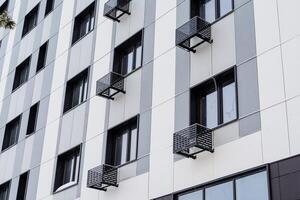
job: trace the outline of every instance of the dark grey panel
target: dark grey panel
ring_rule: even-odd
[[[249,2],[249,1],[253,1],[251,0],[234,0],[234,5],[236,9]]]
[[[184,93],[175,97],[175,132],[183,129],[189,126],[190,122],[190,116],[189,118],[190,112],[189,108],[190,102],[190,92],[188,91]]]
[[[255,29],[254,12],[253,3],[251,0],[250,2],[241,7],[234,12],[235,18],[235,27],[236,49],[236,56],[237,62],[236,60],[237,65],[239,65],[247,60],[256,56],[256,46]]]
[[[136,171],[137,175],[136,173],[137,176],[148,172],[150,167],[150,156],[146,156],[142,158],[137,161],[137,173]]]
[[[139,126],[138,151],[138,158],[142,157],[149,154],[150,152],[151,131],[151,115],[152,115],[151,111],[150,111],[140,114]]]
[[[239,136],[242,137],[246,136],[261,130],[261,121],[260,112],[256,113],[241,119],[239,122]]]
[[[243,117],[255,112],[259,111],[260,107],[259,98],[258,75],[257,68],[257,62],[256,58],[255,58],[237,67],[238,90],[239,110],[239,117]]]
[[[145,0],[145,6],[146,10],[145,8],[144,23],[144,27],[147,27],[148,26],[155,21],[156,5],[156,0]]]
[[[30,200],[34,200],[36,199],[38,183],[39,179],[39,176],[46,177],[46,175],[44,174],[39,175],[40,169],[40,167],[37,167],[30,170],[28,182],[26,197],[26,199]]]
[[[21,170],[24,156],[25,144],[24,140],[23,142],[18,143],[18,145],[16,147],[16,155],[14,159],[14,164],[15,162],[14,166],[10,166],[8,167],[13,167],[14,171],[13,169],[13,177],[19,176],[21,174]]]

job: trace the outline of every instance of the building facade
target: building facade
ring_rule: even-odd
[[[300,90],[298,74],[300,65],[299,53],[300,49],[299,0],[97,0],[0,0],[0,12],[7,11],[17,23],[14,30],[0,30],[0,195],[1,200],[174,200],[300,200],[300,130],[297,126],[300,121]]]

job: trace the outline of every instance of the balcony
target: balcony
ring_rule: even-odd
[[[176,29],[176,45],[180,47],[189,51],[191,51],[194,53],[196,52],[195,48],[205,42],[212,43],[211,34],[211,24],[203,19],[197,16],[195,16],[189,21],[180,27]]]
[[[120,18],[125,14],[131,15],[130,14],[129,9],[130,1],[132,0],[109,0],[109,1],[105,3],[104,8],[104,16],[109,18],[115,21],[120,22],[119,18]]]
[[[107,191],[107,187],[114,186],[114,187],[118,187],[118,170],[116,167],[104,164],[90,170],[88,172],[87,187],[103,191]]]
[[[198,124],[195,124],[183,130],[174,133],[173,138],[173,151],[175,154],[179,154],[184,156],[188,158],[191,158],[196,159],[196,154],[206,151],[213,153],[214,152],[213,145],[213,134],[211,129],[205,127]]]
[[[113,97],[120,92],[125,94],[124,85],[124,76],[120,74],[113,72],[111,72],[103,77],[97,81],[96,90],[97,95],[109,99],[114,100],[114,98]]]

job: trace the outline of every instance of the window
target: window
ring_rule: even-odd
[[[73,44],[86,35],[93,30],[95,21],[95,3],[93,3],[89,6],[78,15],[75,19],[73,33],[72,45]]]
[[[226,182],[215,183],[208,185],[202,186],[199,188],[192,189],[191,191],[185,192],[178,194],[176,200],[235,200],[269,200],[268,194],[269,190],[268,189],[268,180],[267,182],[268,177],[266,171],[259,171],[249,174],[245,174],[235,177],[225,179],[230,179]]]
[[[125,75],[130,73],[142,65],[142,31],[141,31],[135,35],[124,43],[120,45],[120,46],[116,48],[114,58],[114,72],[116,72],[120,74]]]
[[[17,196],[16,200],[24,200],[26,199],[26,195],[28,182],[29,172],[26,172],[22,174],[19,179],[18,189]]]
[[[233,10],[233,0],[191,0],[191,6],[192,10],[191,11],[192,17],[197,16],[199,16],[209,22],[213,22],[217,19],[227,14],[231,11]]]
[[[28,123],[26,135],[29,135],[35,132],[36,130],[36,126],[38,115],[39,106],[39,102],[37,103],[30,108]]]
[[[19,65],[16,67],[14,80],[13,87],[12,91],[13,91],[26,82],[27,82],[29,74],[31,58],[31,56],[29,57]]]
[[[78,180],[79,171],[80,159],[80,147],[78,146],[61,155],[58,156],[57,163],[55,179],[54,191],[59,191],[71,186],[75,184],[77,184]]]
[[[7,0],[1,5],[0,9],[0,13],[2,13],[8,10],[8,8],[9,0]]]
[[[29,32],[37,25],[38,19],[39,4],[33,8],[25,17],[24,24],[23,28],[22,37],[26,35]]]
[[[7,200],[9,199],[10,185],[10,181],[9,181],[1,185],[0,186],[0,200]]]
[[[40,47],[38,57],[37,67],[36,72],[38,72],[45,67],[46,63],[47,55],[48,45],[48,41],[46,42]]]
[[[69,110],[85,101],[87,99],[88,85],[88,69],[87,69],[82,72],[67,82],[66,93],[65,97],[64,112],[66,112]]]
[[[136,160],[137,154],[138,131],[138,127],[137,125],[138,121],[138,117],[134,117],[136,118],[131,119],[117,127],[112,129],[108,131],[107,145],[106,158],[106,163],[111,165],[116,166],[122,165],[128,163],[128,162]]]
[[[268,200],[268,187],[267,172],[263,171],[265,172],[258,173],[253,175],[238,179],[236,182],[236,188],[237,192],[236,199],[239,200],[254,200],[252,199],[259,200]]]
[[[46,4],[45,15],[46,16],[53,10],[54,6],[55,0],[47,0]]]
[[[215,77],[214,77],[202,84],[192,89],[191,94],[191,114],[192,124],[197,123],[205,126],[209,128],[214,128],[219,125],[227,123],[236,119],[237,117],[237,96],[235,72],[235,68],[233,68]]]
[[[7,124],[5,128],[4,138],[2,146],[2,151],[6,150],[7,149],[13,145],[17,143],[19,135],[20,128],[21,122],[21,115],[20,115],[14,119]]]

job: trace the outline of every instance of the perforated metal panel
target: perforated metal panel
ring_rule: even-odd
[[[201,44],[205,42],[212,43],[211,36],[211,24],[203,19],[197,16],[195,16],[189,21],[180,27],[176,29],[176,45],[189,51],[196,52],[195,48]],[[197,42],[194,43],[196,44],[191,45],[191,39],[195,37],[197,37],[201,40]]]
[[[101,165],[88,171],[87,187],[96,189],[106,191],[106,188],[110,186],[118,187],[118,170],[116,167],[108,165],[104,164],[106,165]]]
[[[201,152],[206,151],[213,152],[213,133],[211,129],[205,127],[198,124],[195,124],[191,126],[175,133],[174,132],[173,141],[173,152],[177,154],[180,154],[187,157],[194,158],[195,158],[195,155]],[[193,152],[192,153],[192,148],[197,148],[198,150]]]
[[[103,77],[97,81],[96,91],[98,96],[101,96],[110,99],[114,100],[113,96],[120,92],[125,93],[124,88],[124,77],[118,73],[112,72]]]
[[[119,18],[126,14],[130,15],[129,8],[129,4],[131,0],[109,0],[109,1],[105,3],[104,8],[104,16],[105,16],[115,21],[120,22]]]

